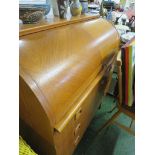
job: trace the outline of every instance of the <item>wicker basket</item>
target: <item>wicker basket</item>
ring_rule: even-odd
[[[37,155],[31,148],[23,139],[20,135],[19,137],[19,155]]]

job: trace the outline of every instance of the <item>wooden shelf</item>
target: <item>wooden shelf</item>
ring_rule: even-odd
[[[77,17],[71,17],[67,19],[61,19],[58,17],[51,17],[51,18],[49,17],[43,20],[36,24],[20,24],[19,27],[19,37],[33,33],[49,29],[66,25],[78,22],[86,21],[87,20],[91,20],[97,18],[99,18],[99,15],[95,15],[90,14],[86,15],[82,15]]]

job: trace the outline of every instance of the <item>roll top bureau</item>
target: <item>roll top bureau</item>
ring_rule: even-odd
[[[103,81],[103,77],[109,73],[111,67],[115,60],[116,55],[119,49],[119,44],[120,42],[118,33],[112,24],[101,18],[87,16],[89,17],[80,18],[64,22],[55,23],[31,29],[22,32],[19,39],[19,101],[20,123],[20,133],[38,154],[49,155],[71,155],[80,141],[94,115],[100,104],[101,95],[103,94],[103,88],[107,85]]]

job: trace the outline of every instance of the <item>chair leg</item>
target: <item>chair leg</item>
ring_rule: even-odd
[[[129,128],[131,128],[133,123],[133,119],[132,118]]]
[[[118,126],[132,135],[135,136],[135,132],[130,129],[132,128],[128,127],[124,126],[126,125],[122,125],[122,124],[115,121],[113,123]]]
[[[110,125],[115,119],[116,118],[118,117],[121,112],[119,109],[106,123],[97,130],[95,136],[94,134],[94,138],[92,142],[95,141],[95,140],[100,133],[101,133],[102,129],[103,129]]]
[[[121,112],[121,111],[118,110],[106,123],[97,130],[96,135],[97,136],[102,130],[104,128],[110,125],[114,120],[114,119],[118,117]]]

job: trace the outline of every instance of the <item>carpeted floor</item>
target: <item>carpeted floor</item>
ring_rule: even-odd
[[[118,112],[116,108],[112,113],[108,113],[115,105],[114,101],[113,103],[113,98],[109,96],[102,98],[102,104],[101,109],[99,109],[96,113],[94,118],[90,124],[81,141],[74,153],[74,155],[134,155],[135,153],[135,137],[131,135],[116,125],[114,124],[109,125],[108,127],[102,130],[100,134],[96,137],[95,137],[97,129],[103,124],[116,112]],[[122,114],[115,120],[127,126],[129,126],[131,122],[131,118],[123,114]],[[134,122],[132,125],[132,129],[134,130]]]

